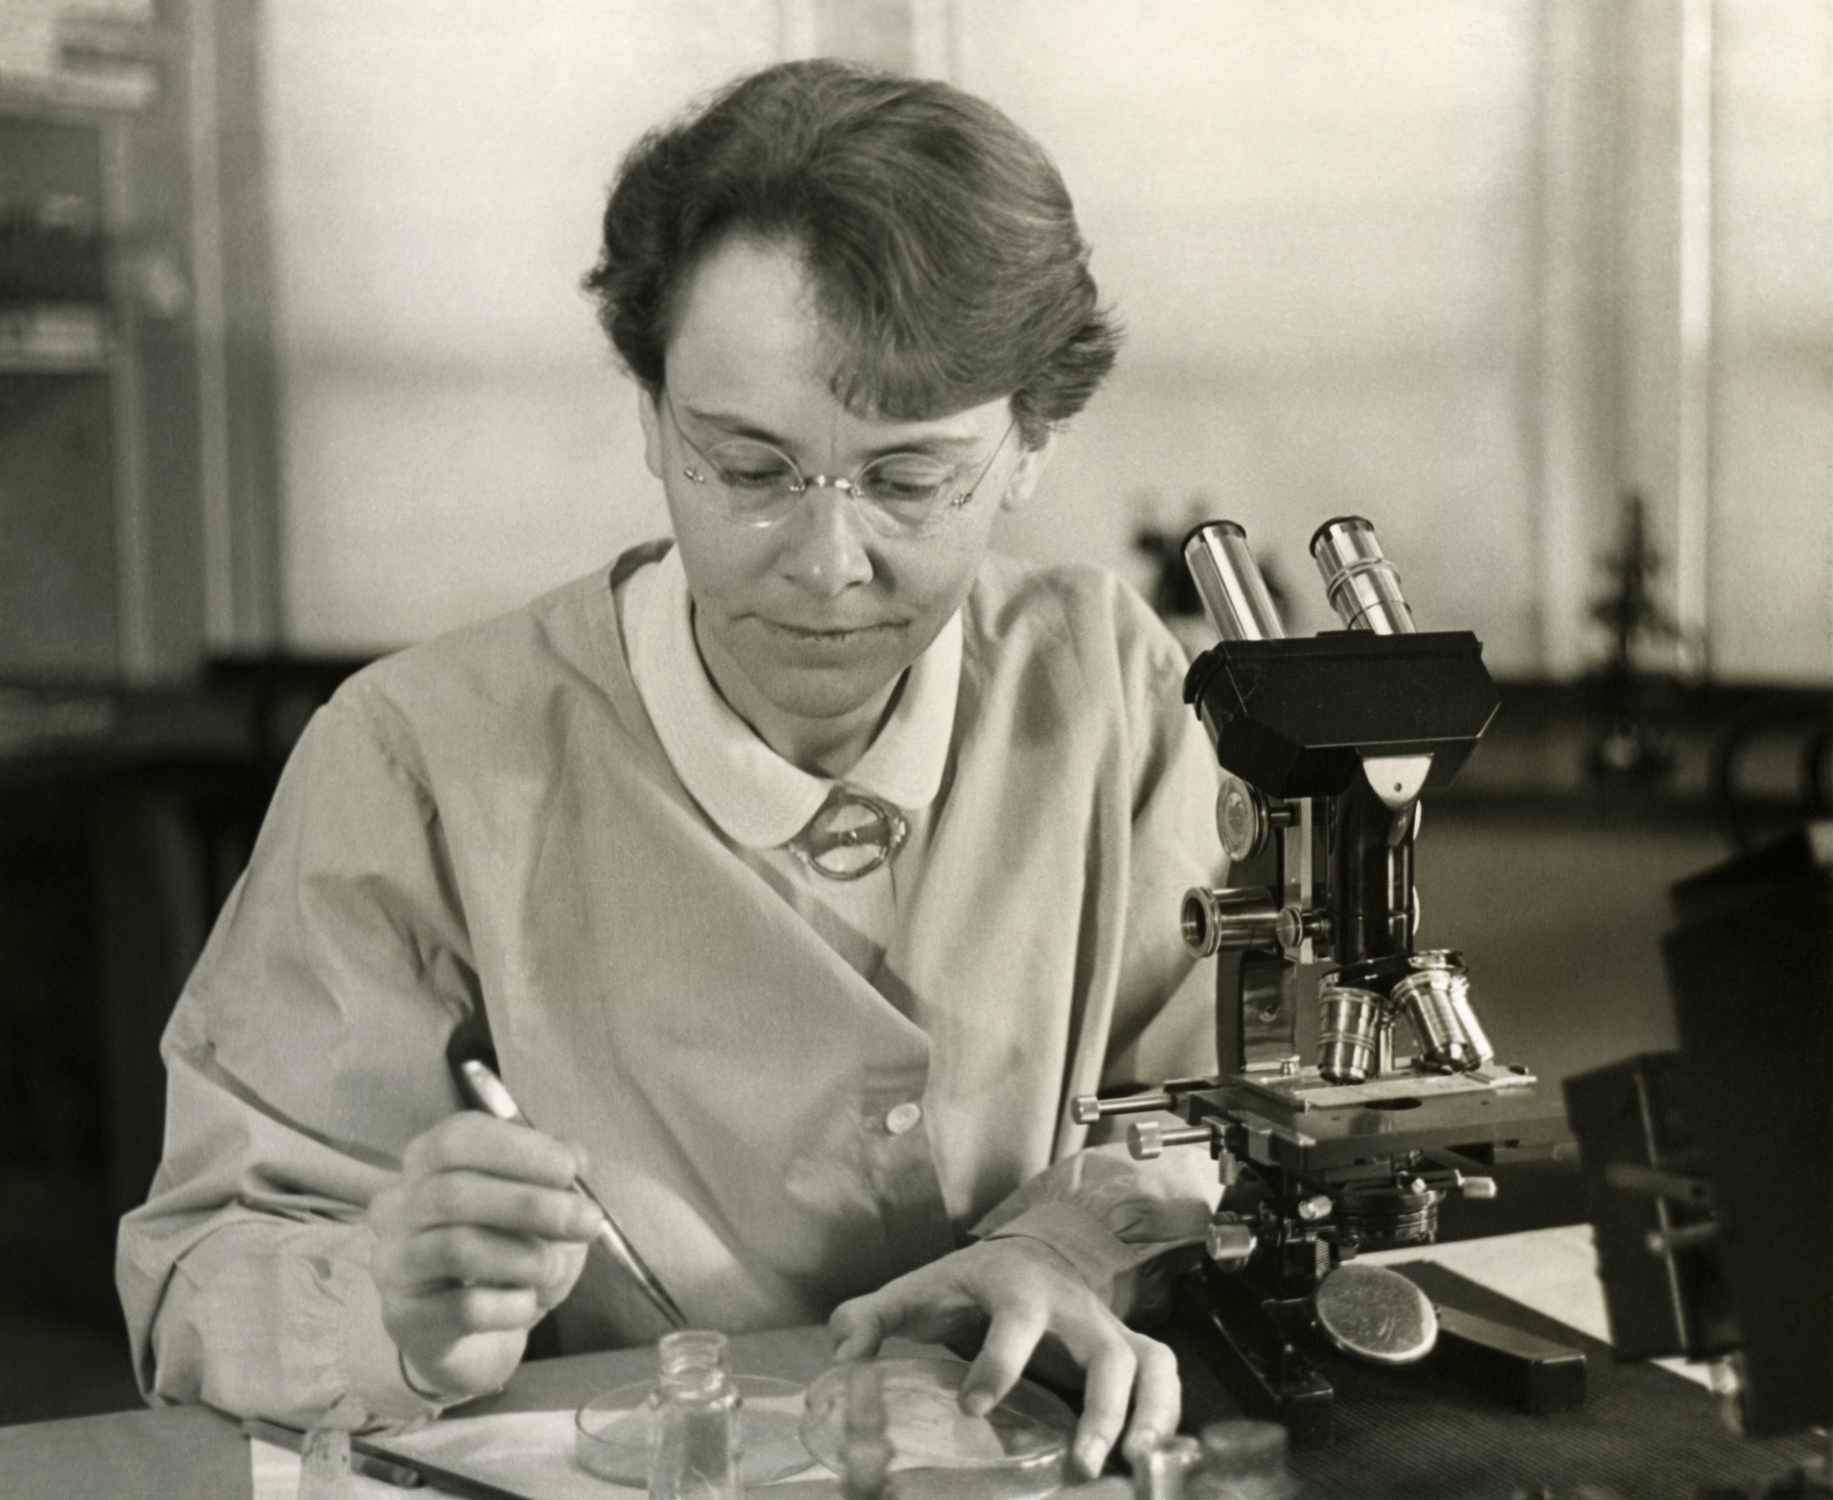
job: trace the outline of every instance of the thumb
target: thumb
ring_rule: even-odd
[[[837,1307],[827,1322],[828,1333],[834,1341],[833,1357],[836,1362],[871,1357],[877,1353],[887,1333],[872,1296],[853,1299]]]

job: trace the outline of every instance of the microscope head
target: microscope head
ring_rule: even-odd
[[[1418,633],[1397,578],[1366,520],[1350,516],[1325,523],[1311,540],[1329,598],[1347,627],[1308,638],[1285,638],[1240,526],[1228,521],[1207,522],[1185,537],[1184,555],[1221,640],[1191,664],[1183,693],[1206,727],[1223,768],[1269,797],[1338,797],[1363,775],[1367,763],[1430,757],[1430,767],[1419,789],[1442,786],[1457,773],[1493,717],[1500,697],[1482,662],[1480,641],[1470,632]]]

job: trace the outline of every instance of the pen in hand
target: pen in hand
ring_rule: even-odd
[[[672,1328],[683,1329],[689,1324],[665,1288],[620,1229],[606,1207],[585,1182],[575,1176],[571,1189],[596,1206],[602,1217],[596,1238],[635,1281]],[[484,1061],[468,1057],[458,1065],[459,1080],[475,1106],[503,1121],[532,1125],[494,1071]]]

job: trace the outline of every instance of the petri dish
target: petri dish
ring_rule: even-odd
[[[928,1358],[890,1358],[876,1361],[883,1391],[887,1436],[894,1451],[890,1470],[899,1475],[897,1490],[907,1500],[927,1500],[928,1496],[971,1496],[978,1500],[1023,1500],[1062,1488],[1075,1415],[1065,1401],[1036,1385],[1023,1380],[984,1417],[971,1417],[960,1409],[960,1394],[970,1366],[959,1360]],[[828,1370],[810,1386],[800,1435],[809,1453],[836,1474],[842,1470],[848,1365]]]
[[[654,1411],[649,1399],[655,1389],[654,1381],[639,1381],[607,1391],[582,1405],[576,1413],[574,1451],[577,1464],[596,1477],[636,1489],[647,1489]],[[740,1477],[748,1490],[810,1469],[811,1461],[800,1434],[805,1388],[795,1382],[769,1377],[739,1374],[732,1376],[742,1398],[741,1417],[744,1444]]]

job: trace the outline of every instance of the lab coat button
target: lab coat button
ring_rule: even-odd
[[[915,1127],[922,1119],[922,1110],[920,1104],[912,1101],[906,1101],[895,1106],[887,1112],[884,1120],[885,1128],[893,1135],[903,1135]]]

